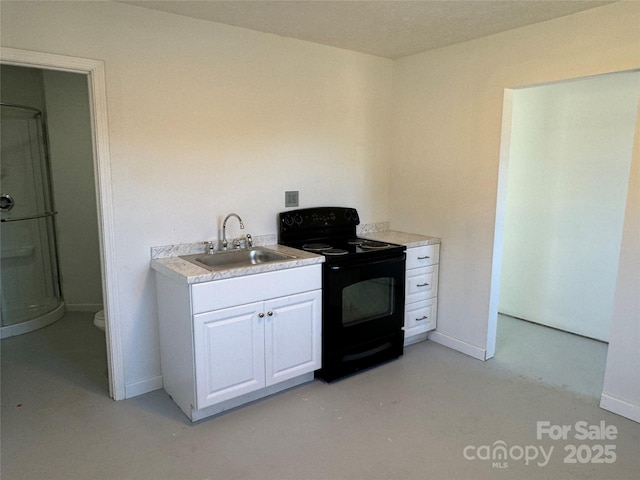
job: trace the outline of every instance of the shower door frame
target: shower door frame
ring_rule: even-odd
[[[6,224],[16,222],[32,224],[41,220],[45,220],[47,255],[50,271],[47,275],[44,256],[40,257],[42,265],[43,281],[48,278],[51,282],[51,292],[56,300],[56,306],[51,308],[46,299],[51,298],[46,295],[47,286],[41,285],[43,296],[36,295],[34,290],[29,291],[27,298],[23,298],[19,309],[7,301],[6,291],[0,292],[4,311],[0,315],[0,339],[33,331],[55,322],[65,314],[65,305],[61,290],[58,256],[54,216],[58,213],[54,210],[51,182],[51,174],[45,121],[43,113],[39,108],[14,103],[0,102],[1,107],[20,111],[21,115],[26,114],[31,116],[20,118],[24,121],[37,123],[35,138],[31,130],[27,125],[26,138],[30,146],[37,142],[38,159],[36,164],[32,154],[29,155],[30,161],[21,160],[16,163],[31,171],[21,172],[18,177],[32,178],[35,184],[40,180],[42,187],[34,186],[32,195],[13,184],[9,189],[18,194],[22,208],[29,203],[29,198],[35,201],[31,209],[21,212],[16,218],[12,213],[1,220],[5,228],[21,228],[18,226],[12,227]],[[8,314],[12,309],[15,315],[17,309],[25,316],[16,315],[17,319]],[[31,246],[34,258],[38,258],[37,250],[45,250]],[[42,245],[42,224],[38,224],[39,238]],[[42,193],[40,209],[38,207],[38,193]],[[8,294],[8,298],[20,296],[15,292]],[[3,213],[13,209],[13,202]],[[5,324],[5,313],[9,318],[10,323]],[[15,277],[19,277],[19,272],[14,272]],[[43,303],[48,306],[43,311]]]
[[[112,190],[107,121],[106,79],[103,61],[3,47],[0,47],[0,63],[4,64],[83,74],[87,76],[92,130],[94,174],[96,182],[103,296],[104,300],[105,312],[109,319],[106,329],[107,354],[109,377],[109,394],[115,400],[125,399],[124,368],[120,330],[119,305],[117,290],[115,255],[115,234],[112,197]]]

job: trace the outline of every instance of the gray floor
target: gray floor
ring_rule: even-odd
[[[60,322],[30,334],[3,340],[1,344],[1,476],[2,480],[183,479],[521,479],[638,479],[640,470],[640,425],[598,408],[606,350],[603,344],[507,318],[500,318],[496,359],[484,363],[428,341],[407,348],[402,358],[332,385],[314,382],[211,419],[191,424],[162,390],[119,402],[108,399],[104,335],[92,326],[90,314],[68,313]],[[536,438],[537,421],[548,421],[553,425],[574,425],[581,420],[590,425],[614,425],[618,432],[615,440],[576,440],[571,433],[566,441]],[[580,447],[583,461],[596,457],[601,444],[617,456],[612,463],[565,463],[567,443]],[[495,462],[479,458],[505,444],[508,457]],[[532,458],[535,450],[539,457],[527,463],[518,454],[527,450]],[[539,448],[552,454],[545,465]]]

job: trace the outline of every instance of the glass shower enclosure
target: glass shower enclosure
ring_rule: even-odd
[[[64,304],[61,293],[58,268],[54,222],[55,218],[48,153],[43,115],[39,110],[30,107],[1,103],[0,108],[1,112],[0,145],[1,150],[0,187],[0,339],[29,332],[54,322],[64,315]]]

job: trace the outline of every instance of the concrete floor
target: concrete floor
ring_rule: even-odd
[[[638,479],[640,467],[640,425],[598,408],[606,350],[603,344],[507,318],[500,318],[497,354],[494,360],[481,362],[429,341],[406,348],[403,358],[330,385],[316,381],[193,425],[161,390],[119,402],[108,399],[104,334],[92,326],[90,314],[71,312],[55,324],[35,332],[1,341],[1,476],[2,480],[93,479],[153,480],[250,479]],[[618,433],[614,440],[575,440],[575,424],[581,420],[590,425],[613,425]],[[594,458],[601,445],[616,454],[613,463],[565,463],[570,443],[581,448],[582,460]],[[537,439],[536,424],[540,421],[573,426],[567,440]],[[501,461],[482,460],[483,453],[498,451],[498,446],[507,446],[507,457]],[[526,465],[519,452],[539,455]],[[545,465],[540,449],[551,453]]]

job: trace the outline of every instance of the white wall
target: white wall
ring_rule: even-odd
[[[56,230],[62,290],[67,310],[99,311],[102,307],[102,291],[96,194],[93,166],[93,154],[87,76],[65,72],[44,71],[43,75],[49,133],[49,143],[52,162],[52,176],[55,207],[58,214],[56,218]]]
[[[514,88],[638,68],[640,64],[640,4],[636,2],[618,2],[573,15],[465,43],[400,59],[394,63],[394,126],[393,163],[390,192],[392,228],[436,235],[442,238],[437,332],[432,338],[480,358],[491,356],[495,332],[489,328],[497,310],[496,297],[500,282],[492,283],[492,268],[504,89]],[[613,316],[611,332],[637,330],[638,306],[628,293],[638,287],[633,276],[618,277],[616,291],[619,314]],[[629,362],[617,361],[615,383],[637,381],[637,352],[640,348],[637,337],[632,336],[627,343],[610,344],[620,357]],[[640,246],[629,233],[621,247],[621,258],[637,258]],[[627,202],[625,221],[640,215],[639,205]],[[640,396],[635,389],[628,397],[629,402],[640,406]],[[636,149],[631,162],[637,162],[640,153]]]
[[[516,90],[513,95],[503,258],[499,312],[579,334],[607,341],[615,289],[640,84],[640,72],[626,72]]]
[[[231,211],[242,215],[247,231],[253,235],[276,234],[276,213],[284,209],[284,190],[300,190],[300,207],[324,204],[350,205],[359,209],[363,223],[379,222],[388,220],[389,135],[392,62],[380,58],[111,2],[8,2],[2,4],[1,46],[101,60],[105,63],[117,266],[115,274],[119,297],[126,396],[132,396],[161,386],[157,332],[154,277],[149,268],[149,249],[153,246],[216,239],[222,218]]]

